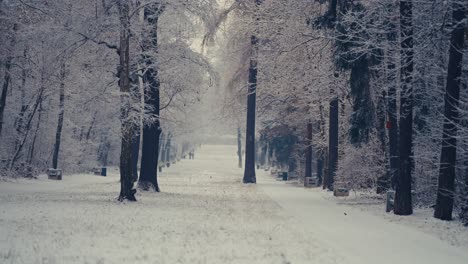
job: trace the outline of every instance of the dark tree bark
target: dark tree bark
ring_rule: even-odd
[[[64,114],[65,89],[65,84],[66,66],[65,61],[63,61],[61,67],[60,72],[61,84],[60,82],[59,101],[59,109],[58,122],[56,132],[55,142],[53,155],[52,166],[56,170],[58,166],[58,162],[61,140],[62,130],[63,126]]]
[[[34,157],[35,146],[38,133],[40,129],[40,125],[41,123],[43,110],[42,107],[42,101],[39,105],[38,110],[38,117],[32,140],[30,146],[29,150],[28,150],[26,162],[28,165],[32,165],[32,164]],[[19,145],[18,143],[17,150],[21,145],[21,141]],[[28,131],[30,130],[26,130],[26,133],[30,132]],[[23,138],[25,138],[24,136],[23,134]]]
[[[252,54],[251,53],[249,72],[249,85],[248,89],[247,110],[247,120],[245,154],[245,167],[243,181],[245,183],[256,183],[255,164],[255,127],[256,105],[256,98],[257,76],[257,57],[256,51],[258,43],[256,36],[251,36]]]
[[[44,71],[45,70],[43,67],[41,75],[41,86],[39,92],[40,97],[38,97],[38,110],[38,117],[34,134],[27,156],[27,164],[32,166],[32,162],[34,157],[34,152],[38,131],[39,131],[42,118],[42,111],[43,113],[42,104],[42,99],[43,101],[42,95],[45,88],[44,87],[44,78],[45,80]],[[30,130],[30,125],[31,127],[30,121],[28,121],[25,125],[25,130],[22,136],[23,137],[22,141],[18,144],[16,149],[19,150],[17,149],[23,148],[22,147],[26,141],[27,136]],[[33,112],[29,116],[29,120],[33,120],[32,119],[36,110],[36,103],[33,108]],[[21,150],[17,152],[20,154]]]
[[[412,0],[400,0],[400,8],[401,58],[402,60],[401,73],[400,128],[399,145],[399,164],[400,168],[397,182],[396,183],[396,190],[394,206],[394,213],[398,215],[409,215],[413,213],[412,198],[412,177],[413,159],[412,155],[413,139],[413,89],[412,85],[413,81],[413,63],[414,51],[413,51]]]
[[[237,153],[238,155],[238,167],[241,168],[242,168],[242,149],[241,140],[242,136],[240,127],[239,127],[237,132],[237,143],[238,149]]]
[[[312,132],[313,134],[312,127],[312,123],[309,119],[309,121],[307,124],[306,147],[306,152],[305,175],[306,179],[308,177],[312,177]],[[305,179],[304,180],[304,185],[307,185],[307,183]]]
[[[326,151],[323,146],[318,148],[317,155],[317,185],[320,186],[323,184],[325,189],[324,181],[325,173],[324,174],[325,160],[325,155]],[[320,118],[318,125],[319,136],[321,141],[325,141],[326,140],[325,133],[325,125],[324,108],[322,104],[320,102],[319,106]]]
[[[97,110],[94,114],[89,127],[86,133],[86,140],[88,141],[90,139],[91,133],[94,127],[97,115]]]
[[[329,131],[329,143],[328,150],[329,148],[328,161],[328,174],[326,178],[326,187],[332,191],[334,186],[334,177],[337,169],[338,161],[338,156],[339,124],[339,98],[334,98],[330,103]]]
[[[350,93],[353,103],[353,112],[351,116],[349,133],[350,143],[357,147],[360,147],[362,143],[367,143],[372,130],[374,126],[374,113],[375,111],[371,97],[370,88],[370,79],[369,62],[367,57],[363,55],[353,63],[350,76],[350,87],[351,89]]]
[[[5,64],[4,82],[2,87],[2,91],[0,97],[0,135],[1,137],[4,120],[3,115],[4,117],[4,112],[6,105],[6,101],[9,84],[10,84],[11,76],[10,72],[13,58],[13,56],[9,56],[6,61]]]
[[[121,104],[121,136],[120,171],[120,176],[121,190],[118,200],[121,201],[127,200],[132,201],[136,201],[135,194],[136,190],[133,189],[132,168],[132,148],[133,126],[131,121],[129,118],[129,114],[131,107],[130,84],[130,69],[129,46],[130,34],[129,5],[128,0],[117,0],[120,18],[120,38],[119,55],[120,59],[119,72],[119,80]]]
[[[27,64],[26,62],[23,64],[22,73],[22,78],[20,90],[21,96],[21,107],[16,124],[17,137],[16,138],[15,145],[15,149],[17,148],[20,143],[24,130],[25,115],[28,105],[27,107],[26,98],[26,83],[28,71],[27,68]],[[25,48],[23,53],[23,57],[25,61],[27,60],[27,48]]]
[[[25,144],[29,133],[31,129],[32,123],[35,115],[37,111],[42,112],[41,110],[44,90],[44,86],[41,86],[35,102],[32,108],[31,112],[28,117],[28,120],[25,126],[25,132],[22,139],[20,143],[17,147],[12,157],[9,165],[9,169],[12,170],[13,169],[15,164],[18,159],[23,148]],[[35,135],[33,140],[32,147],[34,149],[35,140],[41,119],[41,116],[39,115],[37,128],[36,131],[36,135]],[[42,80],[42,85],[43,83],[43,78]],[[31,153],[33,153],[33,149],[32,150]]]
[[[465,169],[464,176],[463,175],[464,181],[464,186],[462,186],[463,190],[462,193],[466,194],[465,195],[462,200],[462,202],[460,210],[460,219],[465,226],[468,226],[468,195],[466,195],[468,192],[468,169]]]
[[[4,119],[4,112],[6,105],[6,101],[8,89],[11,81],[11,68],[13,61],[14,56],[15,55],[11,54],[7,57],[5,64],[4,81],[2,86],[2,90],[0,96],[0,136],[1,138]],[[12,37],[10,45],[12,50],[9,52],[14,52],[12,51],[16,43],[16,32],[18,27],[17,23],[13,25],[13,30]]]
[[[159,141],[161,132],[160,121],[160,83],[158,75],[158,69],[156,63],[152,57],[144,55],[143,60],[147,68],[143,77],[145,97],[145,106],[155,121],[143,124],[143,134],[142,155],[139,181],[138,186],[145,191],[149,190],[160,191],[157,180],[158,166],[158,153],[160,141]],[[160,4],[154,4],[144,9],[145,20],[151,28],[149,35],[144,37],[145,39],[142,48],[144,54],[151,50],[157,51],[158,47],[158,23],[159,17],[162,11]]]
[[[461,3],[454,3],[452,16],[455,29],[452,31],[450,44],[448,68],[445,97],[444,122],[440,163],[437,198],[434,215],[434,217],[443,220],[452,220],[452,216],[455,191],[455,174],[457,155],[457,125],[459,121],[459,113],[458,108],[459,102],[461,81],[464,41],[464,26],[462,22],[465,18],[465,12]]]
[[[329,8],[328,12],[330,17],[330,20],[333,22],[335,22],[337,17],[337,1],[339,0],[330,0]]]
[[[255,160],[255,136],[256,102],[256,96],[258,64],[257,62],[258,58],[258,40],[256,36],[252,34],[251,39],[251,51],[250,58],[248,91],[247,106],[247,122],[246,129],[245,162],[245,167],[244,172],[243,183],[256,183]],[[257,13],[262,0],[255,0],[255,4],[256,8],[255,12]]]

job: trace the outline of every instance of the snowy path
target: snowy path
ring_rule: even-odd
[[[235,146],[204,146],[196,155],[196,160],[185,160],[164,171],[160,178],[162,193],[137,193],[138,202],[121,204],[114,201],[119,187],[117,171],[111,171],[108,178],[86,175],[67,176],[60,182],[43,179],[24,183],[10,183],[0,182],[0,263],[222,263],[315,263],[319,264],[338,263],[446,263],[450,264],[467,263],[468,250],[450,246],[434,237],[414,229],[393,223],[348,206],[338,205],[333,201],[324,199],[322,191],[308,190],[276,181],[261,171],[258,176],[259,184],[246,186],[240,183],[243,172],[236,167]]]
[[[302,224],[307,226],[305,233],[312,237],[319,237],[324,246],[331,247],[342,254],[346,255],[346,263],[354,263],[358,264],[369,263],[391,264],[398,263],[448,263],[452,264],[463,263],[468,263],[468,248],[455,247],[446,242],[439,239],[434,235],[424,233],[420,230],[397,223],[393,223],[379,217],[350,206],[339,205],[332,199],[324,199],[324,192],[304,189],[294,185],[278,182],[262,174],[260,187],[264,191],[282,207],[287,214],[292,215]]]

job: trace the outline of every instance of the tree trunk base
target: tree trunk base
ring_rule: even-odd
[[[254,177],[244,177],[243,179],[243,183],[246,184],[256,184],[256,178]]]
[[[159,188],[158,184],[157,184],[150,182],[145,181],[142,181],[138,182],[138,188],[142,191],[147,191],[160,192],[160,188]]]
[[[137,200],[135,196],[136,190],[134,189],[132,189],[129,194],[125,194],[121,193],[118,198],[118,201],[121,202],[125,201],[126,200],[133,202],[136,202]]]

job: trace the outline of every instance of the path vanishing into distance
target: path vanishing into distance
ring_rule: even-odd
[[[183,160],[163,171],[159,179],[162,193],[137,193],[138,202],[116,203],[119,189],[118,171],[111,168],[107,178],[87,174],[65,175],[63,181],[50,181],[42,177],[34,181],[0,182],[0,263],[233,263],[314,263],[318,264],[337,263],[344,264],[429,263],[468,264],[468,248],[453,245],[419,229],[397,223],[348,205],[337,204],[336,200],[327,198],[330,194],[320,189],[305,189],[295,184],[278,181],[266,172],[257,170],[257,185],[245,185],[241,183],[243,171],[237,167],[236,146],[205,145],[195,154],[195,160]]]

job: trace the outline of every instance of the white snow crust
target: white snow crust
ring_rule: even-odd
[[[399,217],[384,213],[384,202],[368,204],[366,199],[353,195],[346,199],[338,199],[318,188],[306,189],[295,183],[278,181],[266,172],[257,170],[257,185],[245,185],[241,183],[243,171],[237,167],[236,147],[232,146],[205,145],[197,152],[194,160],[183,160],[163,171],[159,179],[162,193],[137,192],[137,203],[115,201],[119,190],[118,169],[110,169],[106,178],[87,174],[64,175],[63,181],[50,181],[43,175],[37,180],[25,180],[14,182],[0,182],[0,263],[240,263],[313,263],[320,264],[337,263],[344,264],[409,263],[420,264],[443,263],[451,264],[468,263],[468,230],[456,222],[449,223],[431,219],[428,211],[416,211],[413,216]]]

